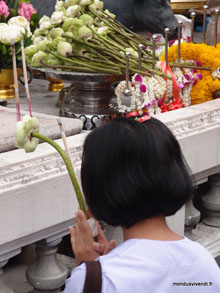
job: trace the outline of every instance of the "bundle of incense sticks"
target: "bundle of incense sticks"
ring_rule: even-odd
[[[12,50],[13,67],[14,83],[15,93],[16,103],[17,121],[21,121],[20,104],[18,81],[17,69],[16,56],[16,51],[15,44],[14,40],[11,40]],[[27,98],[30,117],[32,117],[32,114],[30,102],[30,98],[28,82],[27,73],[26,62],[24,48],[24,42],[25,41],[21,40],[21,45],[22,59],[23,71],[25,87],[25,90]]]

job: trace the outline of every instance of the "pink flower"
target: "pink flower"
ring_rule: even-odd
[[[142,82],[143,80],[142,76],[137,74],[135,77],[135,81],[138,82]]]
[[[202,66],[202,62],[198,60],[195,61],[196,66],[201,67]]]
[[[6,19],[8,17],[10,13],[7,5],[6,5],[4,1],[0,1],[0,16],[3,14],[5,17]]]
[[[18,14],[24,17],[25,17],[29,22],[32,15],[33,14],[37,13],[37,12],[33,6],[33,5],[26,3],[22,3],[20,4],[19,5],[18,10]]]
[[[141,84],[140,87],[140,91],[144,93],[145,93],[147,89],[145,84]]]

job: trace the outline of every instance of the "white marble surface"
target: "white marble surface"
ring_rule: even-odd
[[[0,107],[0,118],[1,116],[0,123],[0,153],[3,152],[9,151],[16,148],[15,143],[14,135],[16,126],[16,113],[15,109],[11,109],[4,107]],[[37,113],[33,112],[33,116],[38,118],[40,122],[40,133],[49,137],[53,139],[56,139],[61,137],[59,128],[58,124],[56,120],[59,117],[50,115]],[[61,119],[64,127],[66,136],[74,135],[78,133],[82,130],[83,124],[82,120],[78,119],[72,119],[63,117],[59,119]],[[21,111],[22,118],[26,114],[30,113],[26,111]]]

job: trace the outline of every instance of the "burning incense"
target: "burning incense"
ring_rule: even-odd
[[[13,67],[14,83],[15,94],[16,102],[17,121],[21,121],[20,106],[19,101],[19,97],[18,80],[17,71],[16,56],[16,52],[15,47],[14,40],[11,40],[12,47],[12,51]]]
[[[25,41],[21,40],[21,47],[22,57],[23,73],[25,86],[25,90],[28,103],[29,113],[30,113],[30,117],[32,117],[32,114],[30,100],[30,96],[28,82],[27,73],[26,62],[24,48],[24,42]]]

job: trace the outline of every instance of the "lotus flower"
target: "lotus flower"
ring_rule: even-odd
[[[36,148],[38,144],[38,139],[31,136],[31,134],[33,131],[38,132],[39,130],[39,122],[37,118],[35,117],[31,117],[27,115],[25,115],[22,120],[23,121],[18,121],[17,123],[15,135],[16,145],[18,148],[22,148],[26,151],[24,152],[33,152]]]

